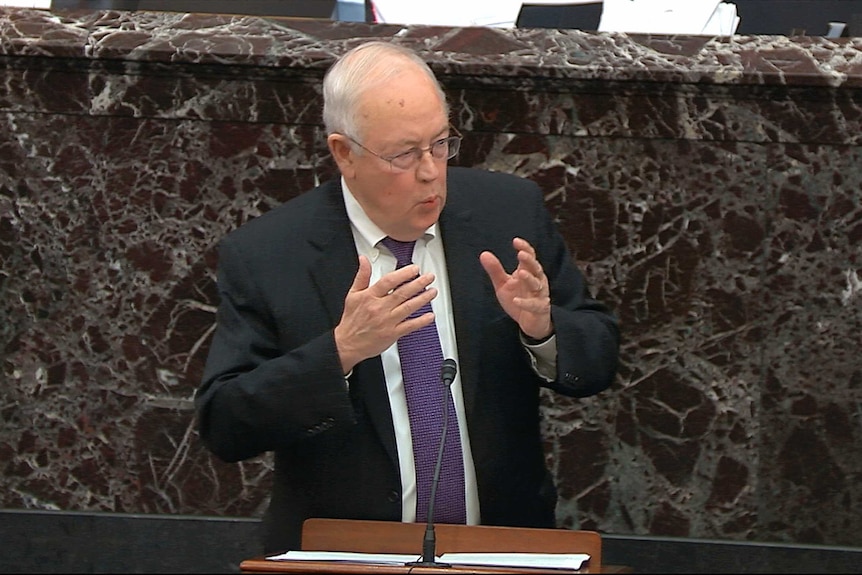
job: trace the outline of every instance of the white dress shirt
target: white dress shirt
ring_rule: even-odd
[[[416,522],[416,481],[411,433],[397,343],[394,343],[381,354],[395,432],[402,487],[402,522]],[[416,243],[413,254],[413,263],[419,266],[420,273],[433,273],[436,280],[430,285],[438,290],[438,294],[431,303],[444,357],[458,361],[458,355],[447,270],[442,240],[437,224],[433,224]],[[367,256],[372,266],[371,286],[387,273],[395,270],[396,260],[388,249],[379,247],[379,242],[387,236],[366,214],[342,178],[342,192],[358,254]],[[467,525],[479,525],[481,520],[475,470],[467,427],[460,374],[457,373],[451,387],[459,427],[464,465]],[[524,345],[529,350],[534,370],[543,378],[550,380],[556,376],[556,337],[551,337],[548,341],[538,345]]]

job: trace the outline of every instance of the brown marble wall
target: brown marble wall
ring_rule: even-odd
[[[540,182],[570,246],[602,299],[614,306],[624,331],[623,363],[615,389],[588,400],[545,398],[548,456],[561,486],[560,524],[609,532],[862,546],[862,230],[862,39],[645,37],[570,31],[393,27],[312,21],[118,12],[74,13],[0,9],[0,456],[0,507],[15,508],[257,516],[265,505],[270,466],[266,457],[236,465],[220,464],[203,449],[193,430],[192,405],[214,321],[214,244],[224,233],[334,173],[321,132],[319,82],[332,58],[365,37],[395,38],[422,51],[444,83],[466,143],[457,163],[520,173]]]

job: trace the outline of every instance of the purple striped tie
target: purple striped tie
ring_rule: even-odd
[[[417,521],[426,522],[431,487],[442,430],[444,397],[448,393],[441,380],[441,367],[443,356],[436,323],[432,323],[400,338],[397,343],[400,358],[413,444],[417,489]],[[464,476],[462,453],[457,418],[451,396],[448,400],[448,427],[435,505],[434,521],[442,523],[466,523]],[[401,242],[388,237],[381,241],[396,257],[398,268],[411,264],[415,242]],[[411,315],[415,317],[431,311],[430,302]]]

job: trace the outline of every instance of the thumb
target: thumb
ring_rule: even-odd
[[[370,286],[371,270],[371,266],[370,262],[366,256],[360,254],[359,259],[359,266],[350,289],[351,292],[361,291],[366,289]]]

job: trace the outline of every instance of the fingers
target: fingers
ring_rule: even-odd
[[[384,275],[370,290],[381,306],[380,311],[389,315],[398,323],[404,322],[414,313],[434,299],[438,292],[436,288],[430,287],[435,279],[435,275],[430,273],[418,275],[418,266],[412,265],[394,271]],[[413,329],[402,329],[413,324],[417,318],[412,318],[406,326],[399,326],[399,330],[407,333]],[[429,318],[425,318],[421,323],[427,323],[434,318],[432,314]]]
[[[417,311],[423,306],[433,300],[437,293],[436,288],[426,287],[411,282],[396,289],[384,297],[386,298],[389,303],[391,310],[401,313],[406,312],[405,317]]]
[[[480,261],[496,289],[500,287],[506,282],[514,282],[521,296],[544,296],[548,294],[547,280],[542,267],[537,258],[535,250],[530,243],[523,239],[515,237],[513,241],[513,246],[517,253],[518,266],[510,275],[506,273],[498,258],[492,253],[487,251],[480,254]]]
[[[423,277],[431,279],[427,282],[426,286],[430,284],[434,277],[431,273],[424,276],[419,276],[419,269],[417,265],[409,265],[384,275],[377,281],[374,287],[374,295],[378,297],[384,297],[394,292],[394,290],[407,283]]]
[[[355,276],[348,295],[355,308],[367,309],[369,315],[381,314],[390,315],[394,312],[402,320],[432,300],[438,293],[436,288],[429,287],[435,280],[435,275],[430,273],[418,275],[419,269],[416,265],[407,266],[384,275],[374,285],[370,285],[371,265],[367,257],[359,256],[359,268]]]
[[[543,271],[541,265],[538,260],[535,250],[529,242],[520,238],[513,239],[513,246],[516,250],[519,263],[522,268],[527,270],[537,276],[543,276]]]
[[[434,299],[438,293],[437,289],[430,286],[434,278],[433,274],[425,274],[392,289],[383,296],[385,307],[397,322],[408,321],[408,318]],[[412,331],[408,328],[407,332]]]
[[[519,265],[516,271],[526,290],[533,295],[540,297],[549,293],[547,279],[543,269],[536,255],[535,250],[530,243],[520,237],[513,240],[513,247],[517,250],[517,254]]]
[[[371,274],[370,260],[360,255],[358,270],[346,297],[341,319],[334,329],[334,337],[344,373],[348,373],[358,362],[379,354],[402,336],[434,321],[434,313],[426,313],[414,318],[410,316],[438,295],[437,289],[430,287],[436,277],[432,274],[418,275],[418,266],[409,266],[385,275],[373,285],[369,285]]]
[[[513,275],[520,283],[525,294],[539,296],[547,293],[546,286],[546,278],[540,266],[537,271],[530,271],[524,267],[519,267]]]
[[[513,240],[513,246],[515,250],[519,252],[523,251],[528,252],[535,257],[536,253],[534,248],[532,246],[528,241],[524,239],[516,236]]]
[[[434,312],[428,312],[415,317],[409,317],[412,313],[421,307],[421,305],[406,315],[405,318],[398,321],[394,328],[394,339],[396,340],[425,326],[431,323],[435,320]],[[413,305],[411,301],[410,306]]]

